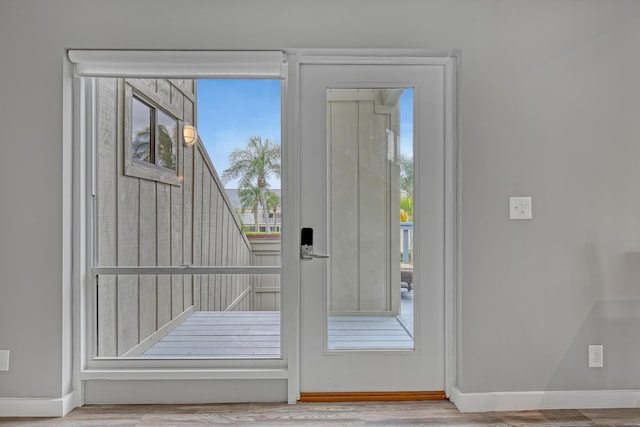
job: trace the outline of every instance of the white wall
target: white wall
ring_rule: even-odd
[[[0,349],[11,349],[11,371],[0,373],[0,397],[60,397],[69,391],[68,347],[63,348],[63,302],[68,306],[69,284],[62,281],[63,208],[62,63],[65,48],[237,49],[272,49],[292,47],[416,48],[458,48],[462,50],[461,98],[462,236],[462,330],[459,386],[463,392],[640,388],[639,348],[640,322],[640,168],[636,167],[640,156],[640,61],[637,51],[640,40],[640,1],[588,0],[386,0],[288,0],[200,1],[0,0],[0,328]],[[533,195],[533,221],[507,221],[508,195]],[[605,343],[605,369],[586,370],[586,343]]]

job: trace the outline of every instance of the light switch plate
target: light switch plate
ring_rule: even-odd
[[[532,197],[509,197],[509,219],[532,219]]]
[[[0,350],[0,371],[8,371],[9,369],[9,350]]]

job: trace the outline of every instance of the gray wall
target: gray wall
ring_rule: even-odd
[[[637,336],[640,327],[640,294],[637,268],[640,248],[640,167],[640,103],[640,57],[636,55],[640,38],[640,1],[516,0],[324,0],[187,1],[5,0],[0,1],[0,198],[0,347],[12,350],[11,371],[0,373],[0,397],[57,397],[70,388],[68,311],[70,283],[63,281],[62,245],[69,240],[63,233],[62,60],[65,48],[264,49],[293,47],[422,48],[458,48],[462,50],[461,93],[462,238],[461,243],[462,330],[459,386],[464,392],[594,388],[599,389],[640,388]],[[508,195],[533,195],[533,221],[507,221]],[[605,343],[605,369],[586,370],[586,343]]]

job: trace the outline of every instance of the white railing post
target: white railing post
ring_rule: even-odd
[[[409,264],[409,233],[413,228],[413,222],[401,222],[402,238],[403,245],[402,252],[402,264]]]

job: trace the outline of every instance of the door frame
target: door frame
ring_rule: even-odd
[[[448,397],[457,380],[457,350],[459,343],[459,294],[457,290],[459,272],[460,244],[459,216],[460,212],[458,126],[457,90],[459,75],[457,71],[460,60],[460,51],[454,50],[441,51],[396,49],[392,50],[344,49],[335,50],[314,49],[287,51],[289,63],[289,96],[292,101],[288,105],[286,130],[291,142],[287,148],[288,171],[296,179],[288,180],[289,198],[290,204],[287,211],[294,223],[289,229],[299,230],[301,221],[300,190],[299,182],[300,172],[300,142],[302,138],[300,122],[301,97],[300,74],[302,65],[425,65],[442,66],[444,70],[444,119],[445,123],[444,150],[444,251],[444,391]],[[287,266],[283,274],[284,283],[291,287],[286,292],[285,302],[291,303],[292,314],[295,319],[291,336],[296,337],[296,346],[287,346],[289,365],[288,402],[295,403],[300,397],[300,351],[301,339],[299,326],[301,315],[301,271],[297,253],[288,253],[289,258],[283,260],[283,265]],[[291,236],[282,245],[297,245],[297,235]]]
[[[288,225],[282,235],[282,304],[287,314],[282,331],[282,361],[274,366],[271,362],[258,367],[242,363],[229,366],[223,363],[215,369],[207,365],[176,367],[166,370],[152,363],[153,369],[140,370],[141,366],[133,366],[124,371],[110,368],[89,370],[83,340],[87,315],[85,285],[90,275],[89,205],[87,184],[92,173],[90,150],[83,142],[90,138],[89,131],[81,118],[90,113],[90,106],[86,104],[75,79],[73,64],[64,56],[64,132],[65,148],[64,165],[66,188],[65,220],[63,227],[69,237],[63,249],[64,263],[68,268],[64,273],[71,285],[68,291],[71,300],[69,336],[64,337],[73,363],[69,368],[73,373],[72,400],[70,408],[84,404],[84,382],[90,380],[138,380],[267,379],[272,378],[287,379],[287,402],[296,403],[300,396],[300,267],[299,252],[300,206],[299,202],[300,152],[300,65],[305,64],[352,64],[439,65],[445,67],[445,198],[444,203],[445,225],[444,270],[445,275],[444,292],[444,380],[445,392],[448,396],[456,384],[460,330],[460,295],[457,289],[458,285],[460,252],[460,207],[459,170],[457,90],[459,79],[460,50],[357,49],[284,49],[288,84],[282,87],[283,182],[286,182],[283,207]]]

